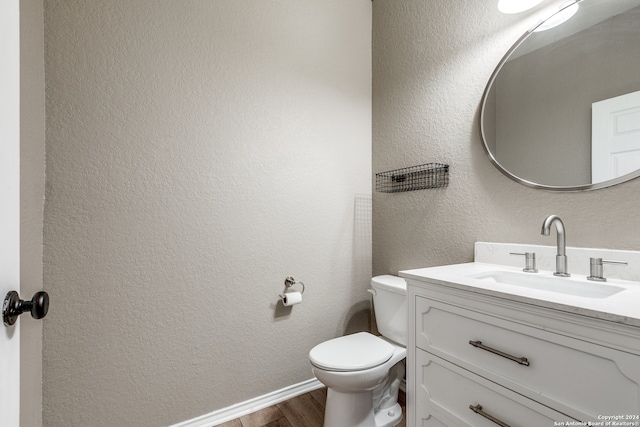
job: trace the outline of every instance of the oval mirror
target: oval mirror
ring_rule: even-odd
[[[566,191],[590,190],[610,186],[640,176],[640,0],[583,0],[566,7],[558,13],[567,13],[568,7],[579,8],[573,17],[559,26],[542,31],[548,20],[535,27],[520,38],[500,62],[487,85],[482,102],[480,125],[484,147],[492,162],[507,176],[525,185],[549,190]]]

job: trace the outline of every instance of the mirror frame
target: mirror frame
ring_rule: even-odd
[[[517,176],[510,172],[503,166],[499,162],[489,148],[485,136],[484,121],[485,109],[489,94],[496,79],[501,70],[515,50],[541,25],[556,14],[576,3],[580,3],[584,0],[577,0],[568,4],[555,13],[535,25],[523,34],[506,53],[502,58],[493,72],[485,88],[482,98],[480,107],[479,127],[482,144],[484,150],[491,162],[498,170],[511,179],[525,186],[542,190],[564,192],[572,192],[593,190],[610,187],[640,177],[640,169],[625,175],[609,180],[601,182],[574,186],[554,186],[535,183]]]

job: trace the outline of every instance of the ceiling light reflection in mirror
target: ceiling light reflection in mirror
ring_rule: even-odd
[[[579,8],[579,3],[575,3],[561,10],[545,21],[534,30],[535,32],[539,32],[548,30],[556,27],[564,23],[573,17],[577,12]]]

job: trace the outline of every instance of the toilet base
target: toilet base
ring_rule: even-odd
[[[384,409],[378,411],[375,415],[375,427],[392,427],[396,425],[401,421],[403,416],[402,411],[400,404],[396,403],[392,408]]]
[[[372,394],[371,390],[358,393],[342,393],[328,388],[325,412],[324,427],[391,427],[399,423],[402,418],[402,411],[401,406],[397,403],[390,408],[380,410],[375,414],[372,402]]]

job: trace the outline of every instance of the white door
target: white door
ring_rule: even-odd
[[[640,91],[597,102],[592,104],[592,183],[600,182],[619,177],[640,169]]]
[[[19,0],[0,0],[0,305],[4,300],[5,296],[9,290],[19,291],[19,115]],[[0,417],[2,426],[11,427],[19,427],[19,395],[20,365],[19,320],[13,327],[6,327],[0,321]]]

